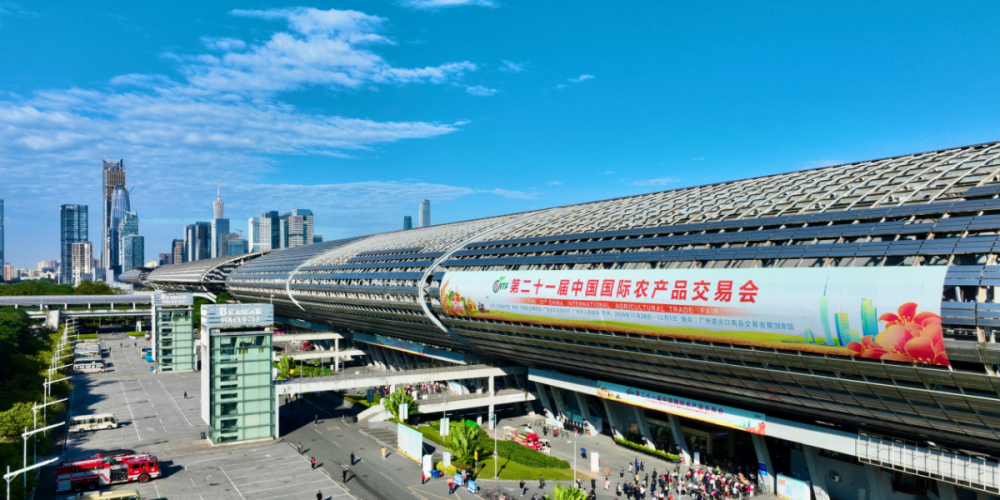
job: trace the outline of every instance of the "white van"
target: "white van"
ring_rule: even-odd
[[[72,417],[70,421],[70,432],[82,432],[94,430],[111,429],[118,427],[118,422],[113,414],[96,414],[94,415],[84,415]]]

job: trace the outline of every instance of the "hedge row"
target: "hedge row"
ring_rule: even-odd
[[[680,457],[677,455],[667,453],[651,449],[645,446],[622,439],[616,438],[615,442],[620,445],[630,448],[643,453],[673,461],[680,461]]]
[[[532,449],[513,441],[503,440],[497,442],[499,454],[502,458],[507,458],[515,462],[526,466],[540,468],[570,468],[569,462]],[[487,439],[489,445],[485,455],[489,456],[493,451],[493,441]]]

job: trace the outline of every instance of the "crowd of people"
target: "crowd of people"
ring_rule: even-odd
[[[700,500],[752,499],[756,491],[756,477],[742,472],[724,472],[718,468],[705,468],[695,466],[682,473],[679,465],[675,466],[673,471],[660,472],[654,469],[649,473],[645,471],[645,462],[636,457],[634,462],[628,464],[626,477],[626,468],[622,467],[619,472],[619,482],[615,483],[614,491],[617,499],[625,498],[629,500],[679,500],[683,499]],[[587,500],[597,499],[597,479],[591,478],[589,488],[583,480],[578,479],[574,485],[576,489],[587,492]],[[607,473],[604,481],[604,489],[609,491],[611,480]]]

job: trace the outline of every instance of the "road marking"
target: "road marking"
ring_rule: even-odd
[[[155,488],[158,499],[159,500],[163,500],[163,498],[158,488],[157,482],[155,481],[153,481],[154,487]]]
[[[141,433],[139,432],[139,428],[135,420],[134,414],[132,410],[131,406],[125,393],[124,387],[121,380],[119,380],[120,387],[127,404],[132,422],[134,428],[135,427],[139,439],[141,442]]]
[[[245,498],[238,488],[232,480],[228,475],[222,466],[220,464],[219,468],[223,473],[240,496],[242,500],[246,500]]]
[[[331,426],[327,427],[327,430],[333,431],[336,430],[340,430],[340,427],[338,426]]]
[[[161,380],[157,379],[163,389],[174,404],[177,409],[181,414],[189,426],[193,426],[188,419],[184,413],[174,399],[167,390],[163,384]]]

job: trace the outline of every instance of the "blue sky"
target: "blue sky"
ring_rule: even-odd
[[[5,199],[7,261],[30,268],[39,258],[58,258],[58,206],[66,202],[91,205],[91,240],[99,240],[100,158],[124,158],[150,261],[181,236],[183,224],[210,219],[217,178],[234,228],[245,229],[247,217],[269,210],[313,209],[326,239],[396,229],[424,198],[432,199],[434,223],[440,223],[1000,139],[1000,13],[993,2],[526,2],[507,0],[371,0],[310,3],[248,0],[220,2],[34,1],[17,3],[0,0],[0,198]]]

